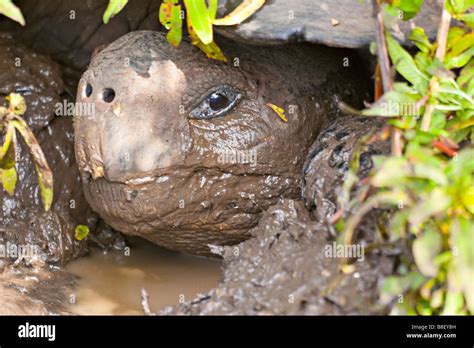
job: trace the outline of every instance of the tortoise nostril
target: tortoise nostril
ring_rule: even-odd
[[[103,97],[103,99],[106,103],[110,103],[114,100],[115,96],[115,92],[114,90],[110,88],[105,88],[107,89],[104,89],[102,97]]]
[[[86,97],[90,97],[92,95],[93,89],[92,87],[88,82],[85,87],[85,88],[84,92]]]

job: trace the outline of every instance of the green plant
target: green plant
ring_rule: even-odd
[[[209,58],[226,61],[227,59],[213,39],[213,25],[229,26],[241,23],[258,10],[265,2],[265,0],[245,0],[231,13],[223,18],[216,19],[218,0],[183,0],[186,11],[186,23],[191,43],[201,49]],[[167,41],[175,47],[178,47],[182,39],[182,29],[183,21],[185,17],[179,0],[162,0],[159,12],[159,19],[161,24],[168,30]],[[123,9],[129,0],[109,0],[109,4],[103,16],[104,23],[108,23],[109,20]]]
[[[0,130],[4,135],[4,140],[3,144],[0,148],[0,178],[3,186],[9,195],[13,195],[17,180],[17,172],[15,166],[17,159],[17,152],[18,140],[16,134],[17,131],[22,137],[29,149],[36,169],[41,196],[44,207],[46,211],[50,209],[53,197],[53,176],[40,146],[35,136],[27,124],[21,116],[25,113],[27,108],[25,100],[20,94],[13,93],[5,98],[8,105],[7,107],[0,106]]]
[[[355,113],[370,116],[387,116],[392,129],[392,155],[375,157],[373,170],[366,181],[356,191],[355,196],[349,195],[357,182],[358,160],[354,159],[344,187],[341,205],[344,211],[343,236],[346,243],[353,243],[357,226],[365,214],[373,208],[387,208],[391,214],[388,223],[388,243],[405,243],[412,252],[403,258],[397,275],[387,278],[382,290],[382,301],[388,303],[398,297],[393,311],[414,314],[474,314],[474,150],[472,143],[474,136],[474,13],[469,11],[474,5],[474,0],[446,0],[436,42],[431,42],[421,27],[414,28],[409,38],[419,50],[413,55],[406,50],[385,30],[377,42],[378,48],[386,46],[393,67],[404,81],[392,83],[390,70],[383,75],[385,93],[367,109]],[[422,2],[418,0],[386,1],[385,16],[402,14],[405,19],[414,17]],[[384,56],[382,48],[379,52],[379,64],[389,66],[388,57]],[[462,23],[450,27],[452,17],[457,19]]]
[[[21,11],[12,1],[13,0],[0,0],[0,14],[2,14],[19,23],[24,26],[25,25],[25,21]]]

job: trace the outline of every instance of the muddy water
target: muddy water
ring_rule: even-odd
[[[110,251],[106,253],[98,249],[94,250],[87,256],[72,262],[66,267],[67,271],[79,277],[78,284],[75,293],[75,304],[71,304],[68,309],[74,313],[84,315],[139,315],[143,314],[141,302],[141,289],[145,288],[149,296],[149,303],[153,313],[168,305],[177,304],[180,299],[190,300],[200,293],[204,293],[217,285],[220,276],[221,262],[214,260],[199,258],[169,251],[142,240],[133,239],[131,244],[129,256],[125,256],[123,251]]]

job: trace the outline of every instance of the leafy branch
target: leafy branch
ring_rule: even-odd
[[[46,211],[50,209],[53,197],[53,176],[43,152],[34,134],[25,121],[21,116],[26,112],[27,107],[24,99],[20,94],[12,93],[5,98],[8,104],[8,107],[0,107],[0,129],[4,134],[4,142],[0,149],[0,178],[4,189],[9,195],[13,195],[17,180],[17,172],[15,166],[17,159],[17,153],[18,141],[16,131],[20,134],[28,147],[34,163],[37,174],[40,191],[43,204]]]
[[[388,232],[385,238],[391,243],[401,243],[409,246],[411,253],[402,259],[397,275],[387,278],[382,290],[382,302],[389,303],[402,296],[403,300],[395,304],[394,311],[412,314],[474,314],[474,191],[474,150],[472,143],[474,136],[474,25],[473,0],[445,0],[436,41],[431,43],[422,28],[415,26],[409,38],[419,50],[413,56],[401,46],[383,26],[382,15],[413,18],[422,4],[420,0],[377,1],[374,6],[378,24],[377,48],[384,94],[367,109],[358,111],[342,105],[347,110],[359,115],[387,117],[392,128],[392,149],[395,142],[397,151],[392,151],[392,156],[374,156],[374,168],[369,176],[353,191],[357,183],[357,165],[351,165],[340,202],[343,211],[332,221],[343,226],[343,240],[349,244],[355,241],[357,227],[367,213],[376,208],[389,210]],[[393,82],[388,56],[394,69],[404,81]],[[460,25],[450,26],[452,17],[459,20]],[[400,137],[394,139],[394,133]]]
[[[191,41],[191,43],[201,49],[210,58],[224,61],[228,60],[214,41],[213,34],[213,25],[224,26],[229,26],[238,24],[244,21],[261,8],[264,4],[266,0],[245,0],[233,11],[228,15],[222,18],[216,18],[218,0],[183,0],[186,11],[186,24]],[[179,0],[162,0],[159,12],[159,19],[161,24],[168,30],[167,39],[169,43],[175,47],[178,47],[182,40],[182,28],[185,15]],[[108,23],[110,19],[120,12],[128,2],[128,0],[109,0],[108,6],[104,14],[103,19],[104,23]]]

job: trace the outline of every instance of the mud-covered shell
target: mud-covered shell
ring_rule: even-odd
[[[231,27],[216,27],[217,31],[223,35],[235,40],[256,44],[276,44],[284,42],[307,42],[323,44],[329,46],[354,48],[365,47],[375,40],[375,22],[373,18],[373,9],[371,1],[345,0],[272,0],[266,2],[264,6],[255,14],[239,25]],[[441,12],[440,2],[435,0],[425,0],[416,18],[403,22],[390,24],[391,31],[397,39],[404,43],[408,43],[408,36],[414,25],[423,27],[430,38],[435,37]],[[218,16],[226,14],[240,4],[242,0],[220,0]]]

